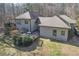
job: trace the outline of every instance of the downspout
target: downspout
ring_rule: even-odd
[[[31,31],[31,18],[30,20],[30,33]]]

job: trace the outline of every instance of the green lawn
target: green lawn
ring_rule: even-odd
[[[51,42],[48,40],[43,42],[45,43],[43,44],[48,45],[46,46],[50,49],[49,54],[50,55],[61,55],[60,49],[60,45],[58,45],[54,42]]]
[[[79,55],[79,47],[68,44],[63,43],[54,41],[46,40],[44,39],[45,46],[46,44],[47,46],[50,50],[49,55],[55,56],[66,55]]]
[[[37,46],[37,48],[31,51],[25,51],[19,50],[10,46],[2,41],[0,41],[0,55],[4,55],[11,56],[9,55],[14,56],[31,56],[36,55],[34,56],[38,55],[42,56],[40,55],[45,56],[55,56],[68,55],[79,55],[79,47],[71,45],[58,42],[54,41],[50,41],[49,39],[40,38],[42,39],[39,39],[43,41],[42,47]],[[21,48],[22,48],[22,47],[21,46]],[[27,48],[27,47],[26,46],[26,48]]]

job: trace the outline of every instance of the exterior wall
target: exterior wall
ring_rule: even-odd
[[[22,30],[22,28],[25,28],[29,30],[30,32],[30,21],[28,19],[28,24],[25,24],[25,20],[20,20],[20,23],[22,24],[17,24],[16,22],[16,27],[20,30]]]
[[[33,31],[37,28],[36,27],[35,21],[37,20],[31,20],[31,31]]]
[[[68,29],[55,28],[45,27],[40,27],[40,36],[53,39],[60,40],[67,41],[68,35]],[[53,30],[56,29],[57,31],[57,36],[55,36],[57,37],[53,36]],[[65,31],[65,35],[61,35],[61,32],[62,30]]]
[[[25,20],[20,20],[21,24],[17,24],[16,22],[16,27],[20,30],[23,28],[25,28],[29,30],[30,32],[30,20],[28,20],[28,24],[25,24]],[[36,29],[35,22],[37,20],[31,20],[31,31],[34,31]]]

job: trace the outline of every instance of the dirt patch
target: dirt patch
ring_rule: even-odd
[[[66,45],[64,44],[62,45],[61,46],[61,50],[62,54],[66,55],[75,56],[79,56],[79,48],[71,45],[67,45],[66,43]]]

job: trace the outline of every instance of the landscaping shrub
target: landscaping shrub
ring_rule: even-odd
[[[17,35],[13,38],[14,40],[14,44],[18,46],[28,46],[32,44],[33,40],[34,39],[29,36],[25,35],[26,36]]]

